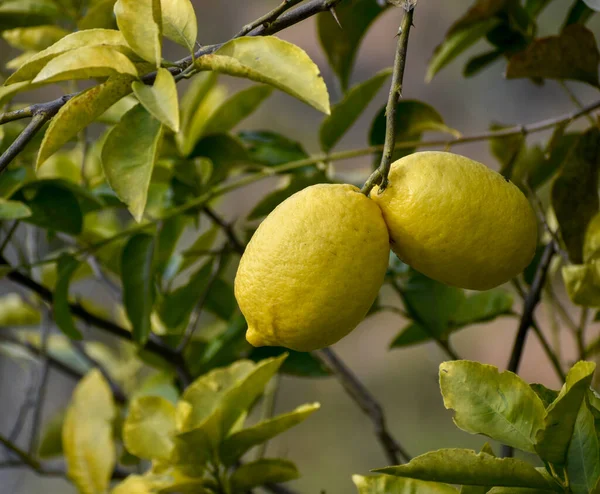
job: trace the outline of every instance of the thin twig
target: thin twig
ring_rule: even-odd
[[[327,348],[313,352],[313,353],[324,365],[332,371],[347,392],[371,420],[375,428],[375,432],[381,443],[388,461],[394,465],[399,464],[401,460],[405,462],[410,461],[411,457],[407,452],[391,435],[387,429],[386,423],[383,411],[381,406],[372,394],[334,352],[331,348]]]
[[[8,231],[4,239],[0,245],[0,255],[2,255],[12,238],[18,227],[20,223],[20,221],[19,220],[15,220]]]
[[[286,11],[298,4],[304,0],[284,0],[280,5],[268,13],[257,19],[249,24],[244,26],[242,30],[236,34],[235,38],[245,36],[255,29],[262,25],[268,25],[274,21]]]
[[[211,207],[207,205],[203,209],[204,213],[218,226],[222,229],[227,236],[232,247],[237,253],[243,253],[245,249],[243,242],[238,238],[231,224],[228,223],[215,212]]]
[[[396,108],[402,95],[403,81],[407,55],[409,36],[413,21],[414,9],[405,11],[399,32],[399,36],[394,64],[391,86],[388,100],[386,108],[386,123],[385,142],[381,162],[378,168],[368,179],[361,191],[363,193],[368,196],[372,188],[376,185],[380,184],[380,193],[386,189],[388,182],[388,176],[390,169],[395,148],[396,134]]]
[[[34,112],[33,106],[29,106],[24,108],[19,109],[0,114],[0,125],[10,122],[26,118],[32,117]]]
[[[583,108],[583,105],[577,96],[564,80],[560,80],[559,83],[568,96],[571,101],[575,106],[576,108],[581,109]],[[592,126],[597,126],[597,122],[588,115],[587,117],[589,121]]]
[[[25,147],[45,124],[47,122],[52,118],[53,114],[43,113],[37,113],[28,125],[8,148],[0,157],[0,174],[4,171],[12,161]]]
[[[507,369],[512,372],[517,373],[519,368],[528,331],[532,324],[534,311],[540,299],[542,290],[544,286],[547,273],[549,269],[551,261],[555,253],[555,247],[554,242],[548,242],[536,271],[534,279],[529,292],[525,298],[524,306],[509,363]],[[510,446],[503,445],[501,454],[505,457],[512,457],[515,449]]]

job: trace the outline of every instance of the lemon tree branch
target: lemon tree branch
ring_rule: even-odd
[[[389,172],[395,147],[396,135],[396,109],[402,93],[403,80],[406,62],[409,36],[411,28],[413,24],[414,11],[414,7],[406,7],[406,9],[399,32],[399,36],[393,71],[391,86],[386,109],[386,125],[385,140],[381,162],[376,171],[369,177],[362,190],[365,195],[368,195],[374,186],[380,184],[380,191],[383,192],[387,186]]]

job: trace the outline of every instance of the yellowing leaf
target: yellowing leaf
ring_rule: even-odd
[[[179,108],[179,104],[176,83],[172,75],[166,68],[159,69],[153,86],[149,86],[137,81],[133,83],[132,87],[135,94],[142,105],[156,118],[175,132],[179,132],[180,125]]]
[[[52,120],[48,129],[44,136],[38,155],[36,167],[38,168],[53,154],[117,102],[131,92],[132,77],[128,76],[115,76],[107,81],[69,100]]]
[[[58,26],[47,25],[45,26],[39,26],[13,29],[2,32],[2,37],[13,47],[23,50],[30,50],[39,51],[47,48],[58,41],[70,33]]]
[[[175,432],[175,406],[165,399],[157,396],[144,396],[131,401],[128,414],[123,427],[123,440],[128,451],[138,457],[148,459],[169,460],[174,446],[172,436]]]
[[[358,494],[458,494],[455,488],[447,484],[417,480],[407,478],[395,477],[388,475],[367,476],[353,475],[352,479],[358,490]]]
[[[108,77],[119,74],[126,74],[134,77],[138,75],[135,65],[124,55],[118,51],[109,47],[101,46],[90,46],[76,49],[60,55],[49,62],[38,74],[32,83],[47,82],[45,83],[77,79],[84,79]]]
[[[271,85],[301,100],[326,114],[330,114],[329,97],[326,86],[318,68],[303,50],[296,45],[271,36],[266,37],[244,37],[235,39],[226,43],[213,54],[200,57],[196,62],[196,67],[201,70],[211,70],[233,76],[245,78]]]
[[[116,459],[116,454],[112,428],[112,422],[115,416],[115,408],[111,390],[101,373],[97,369],[93,369],[82,379],[75,389],[72,401],[68,409],[63,427],[62,438],[68,475],[82,494],[104,494],[109,485]]]
[[[192,4],[190,0],[161,0],[162,16],[162,24],[164,36],[185,47],[192,53],[193,53],[197,37],[198,28],[196,15]]]
[[[13,293],[0,296],[0,326],[4,327],[23,326],[36,325],[40,323],[41,319],[39,311],[23,300],[20,295]]]
[[[30,81],[35,78],[45,65],[53,59],[62,54],[75,49],[83,47],[98,46],[100,45],[114,48],[126,53],[130,50],[124,37],[119,31],[106,29],[93,29],[89,30],[76,32],[64,37],[53,45],[35,55],[23,66],[8,78],[4,85],[12,85],[19,82]]]
[[[102,164],[105,175],[109,184],[121,201],[127,205],[131,213],[137,221],[141,220],[146,204],[152,171],[158,154],[158,147],[162,133],[162,126],[159,121],[153,118],[141,105],[137,105],[133,109],[126,113],[119,124],[113,128],[108,135],[102,151]]]
[[[118,26],[129,45],[140,57],[158,67],[161,63],[162,41],[162,31],[161,4],[160,0],[119,0],[115,3],[114,10]]]

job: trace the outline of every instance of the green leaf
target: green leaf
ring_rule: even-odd
[[[457,494],[457,490],[452,486],[444,484],[404,478],[400,478],[387,475],[367,476],[353,475],[352,479],[358,490],[358,494]]]
[[[136,221],[141,221],[145,209],[152,172],[157,158],[159,145],[162,135],[162,126],[160,122],[152,117],[141,105],[136,105],[133,109],[126,113],[119,124],[112,129],[108,135],[102,151],[102,164],[105,175],[109,184],[121,201],[125,203]]]
[[[558,398],[559,391],[553,390],[548,388],[541,384],[534,383],[529,385],[535,393],[539,396],[543,403],[546,408],[553,402]]]
[[[116,103],[130,93],[132,78],[128,76],[115,76],[102,84],[90,89],[71,99],[60,109],[57,115],[53,118],[41,144],[36,165],[37,169],[51,156],[65,144],[75,137],[84,129],[103,114]]]
[[[179,104],[176,83],[171,73],[166,69],[160,68],[158,72],[153,86],[149,86],[141,82],[135,81],[132,86],[133,91],[140,102],[146,109],[151,114],[174,132],[179,132],[180,127]]]
[[[592,264],[563,266],[561,271],[565,286],[570,299],[577,305],[588,307],[600,307],[600,261],[594,261]]]
[[[481,486],[467,485],[463,485],[460,490],[460,494],[487,494],[490,490],[492,486]],[[493,450],[487,441],[482,448],[480,453],[488,454],[495,457]]]
[[[248,153],[251,160],[266,166],[276,166],[281,164],[305,159],[309,157],[301,144],[279,134],[269,131],[244,131],[239,133],[239,137],[247,147]]]
[[[117,0],[98,0],[90,4],[85,14],[77,23],[78,28],[82,31],[97,28],[102,28],[111,29],[116,28],[116,21],[114,15],[114,5]]]
[[[188,217],[181,215],[166,219],[162,224],[158,233],[157,240],[155,264],[157,273],[167,279],[171,279],[171,269],[173,265],[179,266],[183,257],[178,254],[174,254],[175,249],[185,229],[190,222]]]
[[[533,489],[529,488],[507,487],[494,487],[488,491],[488,494],[548,494],[554,492],[554,491],[547,489]]]
[[[173,374],[169,372],[158,372],[143,380],[143,381],[132,395],[131,399],[139,398],[147,396],[161,397],[174,404],[177,403],[180,394],[174,383],[175,378]]]
[[[598,177],[598,168],[600,164],[600,130],[593,128],[582,136],[564,164],[552,187],[552,205],[559,224],[562,238],[567,248],[571,262],[581,264],[583,260],[583,246],[586,228],[590,221],[599,210],[599,201],[597,185]]]
[[[129,45],[137,55],[159,68],[162,58],[162,29],[161,0],[117,0],[114,6],[114,11],[119,29]]]
[[[53,180],[42,180],[26,185],[10,198],[26,203],[32,214],[23,220],[29,223],[53,231],[59,231],[76,236],[81,232],[83,224],[83,218],[78,199],[69,189]]]
[[[567,455],[567,471],[569,478],[570,488],[574,494],[587,494],[595,487],[600,477],[600,456],[598,438],[594,423],[594,418],[584,400],[579,411],[576,420],[572,438],[569,447]]]
[[[18,168],[5,170],[0,176],[0,197],[5,199],[11,196],[28,181],[28,170],[22,166]],[[2,152],[4,152],[3,148]]]
[[[163,460],[168,461],[174,448],[172,436],[176,431],[175,422],[175,406],[164,398],[154,396],[145,396],[130,401],[128,414],[123,427],[123,441],[128,451],[138,457],[150,460]]]
[[[336,5],[336,13],[343,28],[339,27],[336,21],[329,12],[320,13],[317,18],[317,26],[319,38],[330,65],[340,81],[341,86],[344,91],[348,88],[350,77],[361,41],[371,25],[382,12],[386,9],[387,5],[382,5],[375,0],[350,0]]]
[[[46,65],[55,58],[70,51],[85,47],[99,46],[110,47],[126,54],[129,49],[127,44],[121,32],[115,30],[105,29],[94,29],[72,33],[64,37],[48,48],[32,56],[28,61],[6,80],[5,85],[12,85],[19,82],[32,81]]]
[[[233,286],[229,283],[220,278],[217,278],[212,285],[210,291],[208,292],[205,304],[205,309],[225,321],[229,321],[234,314],[237,308],[237,303],[235,299]]]
[[[269,440],[290,428],[302,422],[321,407],[317,402],[315,404],[303,405],[290,412],[259,423],[252,427],[236,432],[231,435],[221,444],[220,449],[219,456],[225,465],[231,465],[250,449]]]
[[[596,364],[589,362],[578,362],[571,369],[567,375],[566,380],[557,398],[547,409],[547,414],[545,418],[545,427],[537,433],[535,449],[539,456],[545,461],[558,465],[565,465],[568,450],[575,427],[577,416],[591,383]]]
[[[59,15],[59,11],[53,0],[6,0],[0,3],[0,31],[17,27],[41,25],[46,24],[52,24]]]
[[[123,302],[129,320],[133,328],[133,340],[144,345],[151,331],[150,317],[154,298],[153,271],[154,237],[146,234],[138,234],[131,237],[123,249],[121,267],[123,290]]]
[[[289,177],[283,187],[278,189],[271,193],[263,197],[261,201],[253,208],[248,217],[249,220],[259,219],[268,215],[280,204],[292,195],[312,185],[320,183],[328,183],[329,181],[324,173],[320,172],[316,172],[309,175],[294,175]]]
[[[249,357],[254,361],[258,361],[266,358],[278,356],[288,352],[288,356],[280,369],[281,373],[299,377],[326,377],[331,375],[330,370],[309,352],[297,352],[281,347],[260,347],[253,349]]]
[[[585,24],[591,17],[595,12],[585,4],[583,0],[574,0],[573,4],[568,14],[563,27],[563,30],[568,26],[576,23]]]
[[[328,115],[330,111],[328,91],[318,68],[303,50],[293,44],[271,36],[265,37],[244,37],[235,39],[226,43],[213,54],[200,57],[195,62],[196,68],[200,70],[211,70],[233,76],[246,78],[273,86],[301,100]]]
[[[207,185],[211,185],[219,183],[224,180],[235,167],[248,162],[248,157],[245,149],[241,142],[233,136],[228,134],[217,134],[203,137],[195,146],[188,158],[193,158],[204,157],[210,159],[214,166],[213,172],[209,180]]]
[[[534,452],[535,436],[544,425],[545,410],[542,402],[532,389],[519,377],[513,373],[507,371],[500,373],[496,367],[468,361],[443,362],[440,366],[440,384],[445,407],[455,411],[454,421],[459,428],[473,434],[483,434],[500,442],[528,452]]]
[[[195,273],[191,275],[187,283],[179,287],[175,290],[165,295],[162,299],[157,310],[160,318],[167,328],[169,333],[177,334],[181,334],[188,324],[191,315],[199,300],[203,298],[210,279],[213,268],[213,262],[209,262],[204,265]]]
[[[11,293],[0,296],[0,326],[4,327],[27,326],[33,326],[41,323],[41,317],[39,311],[30,304],[25,302],[20,295],[14,293]]]
[[[587,227],[584,239],[583,252],[583,261],[587,263],[597,260],[600,256],[600,214],[596,214],[590,221]]]
[[[377,94],[385,82],[389,77],[392,71],[391,69],[385,69],[377,74],[366,82],[354,86],[345,96],[343,100],[332,108],[331,115],[325,118],[320,127],[320,140],[322,150],[327,153],[333,148],[356,121]]]
[[[134,64],[124,55],[111,47],[101,46],[90,46],[75,49],[60,55],[48,62],[32,82],[37,83],[45,83],[84,79],[109,77],[121,74],[137,77],[137,70]]]
[[[62,438],[62,429],[66,414],[66,410],[61,410],[54,414],[49,421],[44,424],[40,442],[37,453],[38,456],[43,459],[48,459],[63,455]]]
[[[4,199],[0,199],[0,220],[16,220],[26,218],[31,216],[32,212],[28,206],[23,203],[19,201],[12,201]]]
[[[440,114],[431,106],[419,101],[407,100],[403,100],[396,107],[397,116],[396,131],[396,142],[400,143],[403,141],[419,141],[423,133],[427,131],[444,132],[457,136],[460,136],[455,130],[451,129],[445,125]],[[369,142],[371,146],[379,146],[384,144],[385,140],[386,124],[385,105],[378,113],[373,122],[370,131]],[[395,150],[392,159],[394,161],[415,151],[416,147],[404,147]],[[381,152],[374,161],[379,164]]]
[[[533,42],[523,51],[512,56],[509,60],[506,72],[507,79],[520,78],[538,78],[563,80],[567,79],[585,82],[596,87],[600,85],[598,77],[598,66],[600,62],[600,56],[593,33],[580,24],[573,24],[566,27],[560,35],[541,38]]]
[[[246,492],[251,489],[269,483],[278,483],[285,482],[299,478],[300,475],[296,467],[292,462],[282,459],[273,459],[263,458],[240,466],[230,477],[231,487],[234,493],[241,493]]]
[[[502,50],[492,50],[477,56],[473,57],[468,61],[463,70],[463,76],[466,78],[474,76],[496,61],[499,60],[502,55]]]
[[[8,44],[18,49],[25,51],[34,51],[38,52],[47,48],[58,41],[70,33],[58,26],[50,25],[33,27],[17,28],[2,32],[2,36]]]
[[[78,340],[82,340],[82,335],[74,323],[69,304],[68,296],[71,279],[80,264],[76,259],[68,255],[64,254],[58,259],[57,270],[57,282],[54,291],[53,309],[54,317],[59,328],[63,333],[71,339]]]
[[[265,99],[271,95],[272,91],[272,87],[261,85],[256,85],[239,92],[221,104],[210,116],[204,127],[203,134],[206,135],[224,133],[231,131],[235,126],[255,111]]]
[[[513,458],[498,458],[483,452],[479,454],[472,450],[460,449],[440,449],[414,458],[407,464],[377,469],[373,472],[417,479],[463,485],[504,486],[550,489],[560,490],[559,486],[550,484],[532,465],[521,460]]]
[[[487,291],[473,294],[467,297],[457,308],[451,318],[452,326],[459,327],[490,321],[499,316],[511,313],[514,300],[512,294],[504,290],[497,289]]]
[[[187,48],[190,53],[194,52],[198,29],[197,20],[194,8],[190,0],[161,0],[162,18],[162,28],[164,36],[181,45]]]
[[[448,33],[444,42],[437,47],[429,63],[426,79],[429,83],[437,73],[465,51],[486,35],[487,33],[500,24],[500,20],[496,18],[490,18],[474,24],[465,26],[464,28],[455,30]]]
[[[62,440],[68,475],[78,489],[81,494],[104,494],[109,486],[116,459],[115,445],[113,437],[112,422],[116,416],[111,389],[102,375],[97,369],[92,369],[78,384],[74,392],[72,401],[67,411],[62,432]]]

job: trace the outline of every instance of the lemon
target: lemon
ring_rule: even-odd
[[[381,195],[376,186],[369,195],[380,207],[390,232],[392,249],[401,260],[431,278],[449,285],[476,290],[486,290],[504,283],[522,271],[531,262],[537,243],[537,227],[535,215],[528,201],[520,189],[496,172],[469,158],[446,152],[420,152],[405,157],[392,164],[388,186]]]
[[[389,258],[389,234],[380,209],[353,185],[321,184],[308,187],[285,200],[262,222],[249,243],[240,263],[235,280],[235,296],[248,324],[246,338],[253,346],[282,346],[299,351],[310,351],[328,346],[340,340],[358,325],[371,307],[383,282]]]

